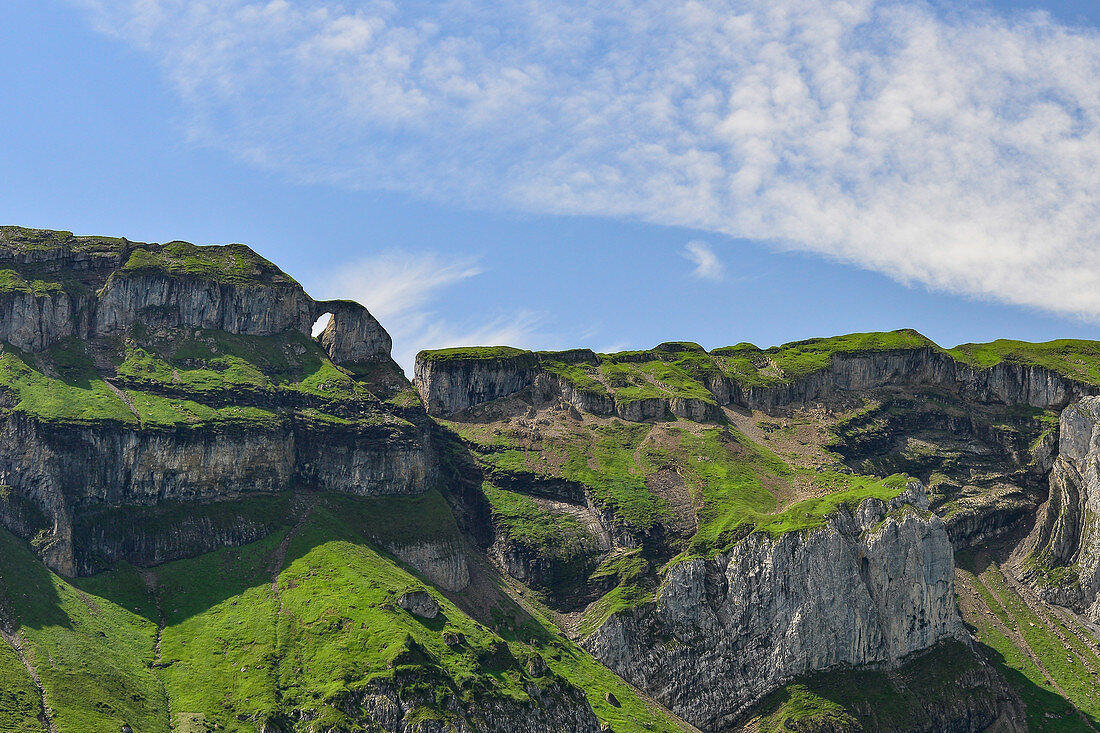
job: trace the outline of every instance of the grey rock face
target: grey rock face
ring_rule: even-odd
[[[469,700],[461,700],[449,694],[443,702],[444,707],[451,715],[446,720],[422,719],[410,723],[408,714],[419,705],[432,702],[398,690],[391,682],[373,682],[362,694],[347,701],[344,710],[352,720],[371,730],[381,730],[390,733],[513,733],[520,730],[526,733],[596,733],[601,730],[599,722],[581,690],[559,678],[543,684],[527,685],[528,701],[521,701],[495,696],[476,696]]]
[[[709,377],[705,383],[716,404],[699,399],[651,398],[619,404],[610,396],[581,389],[566,379],[540,369],[538,355],[528,352],[519,356],[492,360],[417,360],[415,383],[430,414],[450,415],[480,404],[519,393],[532,387],[541,400],[559,399],[591,414],[616,415],[631,422],[665,418],[669,414],[701,421],[718,419],[721,405],[735,404],[772,413],[787,406],[812,402],[840,391],[863,391],[893,385],[942,387],[971,400],[1061,409],[1074,400],[1097,391],[1093,386],[1082,384],[1041,367],[1003,362],[988,368],[977,368],[961,363],[936,349],[924,349],[834,354],[830,367],[786,384],[743,389],[725,377]]]
[[[112,271],[120,267],[129,245],[125,240],[82,240],[63,233],[0,227],[0,270],[13,270],[28,286],[0,292],[0,340],[24,350],[38,351],[68,336],[86,337],[91,331],[96,289],[100,287]],[[46,288],[34,282],[49,283]],[[41,246],[47,240],[52,246]]]
[[[979,402],[997,402],[1060,409],[1076,398],[1094,392],[1095,388],[1081,384],[1041,367],[1002,362],[988,368],[976,368],[956,361],[946,354],[928,348],[851,354],[839,353],[834,355],[829,369],[811,374],[790,384],[749,389],[732,400],[767,412],[792,404],[800,404],[819,399],[837,391],[867,390],[890,385],[927,385],[940,386]]]
[[[1026,573],[1026,577],[1047,600],[1073,608],[1094,620],[1100,620],[1100,523],[1096,522],[1100,514],[1100,397],[1086,397],[1064,409],[1060,417],[1059,451],[1050,474],[1050,492],[1048,500],[1040,509],[1036,524],[1025,545],[1039,565]]]
[[[532,385],[538,372],[536,356],[529,352],[513,357],[456,361],[425,360],[418,358],[415,365],[415,384],[429,413],[435,415],[450,415],[470,407],[514,394]]]
[[[360,304],[350,301],[327,301],[314,303],[314,314],[318,317],[327,312],[333,314],[331,319],[320,336],[321,344],[335,363],[342,364],[362,363],[389,357],[392,345],[390,336],[370,313]]]
[[[952,548],[941,520],[921,510],[928,505],[922,487],[915,483],[905,496],[888,505],[875,499],[864,500],[854,517],[842,509],[817,531],[788,533],[776,539],[754,532],[718,558],[685,560],[669,569],[653,604],[615,614],[583,644],[599,660],[697,726],[711,731],[733,722],[753,704],[791,677],[843,664],[892,666],[906,655],[963,632],[954,599]]]
[[[313,302],[296,283],[280,283],[255,286],[219,283],[198,278],[183,278],[141,273],[132,275],[120,272],[111,276],[97,300],[94,331],[100,336],[126,332],[137,320],[152,326],[171,328],[182,326],[226,331],[230,333],[249,335],[272,335],[290,329],[308,334],[312,326]]]
[[[69,576],[98,569],[74,547],[72,530],[75,516],[107,506],[144,506],[181,501],[204,502],[275,493],[300,487],[365,496],[421,493],[433,482],[436,468],[426,429],[389,430],[381,427],[368,432],[301,425],[289,421],[279,429],[225,433],[205,431],[152,431],[104,424],[93,427],[47,426],[15,412],[0,420],[0,482],[8,498],[0,502],[0,522],[23,537],[29,536],[31,526],[44,527],[42,558],[53,568]],[[95,554],[117,558],[118,547],[97,547]],[[257,539],[246,531],[239,541]],[[150,559],[130,556],[131,561]]]
[[[397,602],[399,607],[404,609],[417,616],[422,618],[435,619],[439,614],[441,609],[439,605],[431,595],[424,590],[407,592],[401,595]]]
[[[386,543],[386,549],[405,563],[419,572],[435,586],[443,590],[453,592],[461,591],[469,585],[470,579],[469,569],[464,550],[459,542],[445,541],[421,541],[404,544]]]
[[[29,292],[0,293],[0,341],[5,341],[20,349],[28,351],[39,351],[68,336],[87,334],[88,330],[86,314],[89,299],[80,299],[63,292],[39,296]]]

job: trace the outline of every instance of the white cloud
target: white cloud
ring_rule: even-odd
[[[577,3],[362,0],[71,0],[86,9],[95,26],[150,53],[185,102],[193,139],[298,179],[361,188],[386,188],[468,205],[554,213],[622,216],[769,242],[774,246],[813,251],[912,283],[1100,319],[1100,33],[1058,24],[1042,13],[1007,17],[904,0],[687,0],[583,0]]]
[[[335,297],[350,298],[365,305],[377,319],[385,324],[401,315],[420,311],[445,287],[481,274],[482,270],[472,258],[447,258],[435,252],[411,253],[398,250],[391,250],[356,262],[343,264],[336,270],[328,274],[323,286],[324,291]]]
[[[509,345],[526,347],[539,340],[535,330],[539,320],[535,314],[526,310],[474,324],[443,315],[434,307],[445,290],[481,274],[482,270],[473,259],[443,255],[435,252],[412,253],[400,250],[391,250],[351,263],[346,263],[316,279],[318,285],[310,289],[325,299],[344,298],[354,300],[366,306],[393,337],[393,357],[411,377],[416,353],[424,349],[466,345]]]
[[[725,270],[724,265],[710,246],[706,242],[695,240],[687,243],[683,253],[685,257],[695,264],[695,268],[692,273],[693,277],[717,281],[723,279]]]

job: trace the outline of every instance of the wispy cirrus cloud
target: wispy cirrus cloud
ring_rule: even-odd
[[[540,320],[534,312],[525,310],[474,322],[462,317],[440,312],[436,305],[447,290],[483,273],[475,258],[446,255],[436,252],[414,252],[392,249],[338,267],[315,278],[315,286],[309,289],[324,298],[344,298],[354,300],[366,306],[394,338],[393,357],[411,377],[416,353],[423,349],[478,344],[529,346],[540,339],[535,335]]]
[[[374,316],[385,323],[402,315],[420,311],[436,297],[441,289],[479,275],[483,272],[476,259],[468,257],[447,257],[435,252],[414,253],[396,249],[379,253],[352,263],[343,263],[336,269],[328,273],[321,287],[333,297],[347,297],[366,305]]]
[[[1043,14],[1002,17],[958,7],[896,0],[777,0],[767,3],[722,0],[482,3],[465,0],[348,3],[326,0],[71,0],[86,9],[95,26],[150,53],[185,103],[194,140],[299,179],[360,188],[386,188],[468,205],[544,212],[628,217],[769,242],[772,246],[812,251],[911,283],[1100,320],[1100,33],[1059,24]]]
[[[723,279],[725,272],[724,265],[710,245],[702,241],[694,240],[686,243],[683,255],[695,265],[692,274],[695,278],[717,281]]]

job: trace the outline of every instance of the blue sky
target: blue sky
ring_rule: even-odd
[[[0,9],[0,222],[154,241],[246,242],[299,279],[315,297],[352,297],[372,308],[395,338],[395,355],[407,368],[417,348],[488,342],[543,348],[639,349],[666,340],[694,340],[710,348],[748,340],[763,346],[818,335],[913,326],[943,344],[1006,338],[1100,337],[1100,187],[1100,9],[1086,2],[894,3],[882,1],[737,3],[701,1],[676,14],[651,3],[528,3],[523,14],[494,3],[287,2],[135,0],[6,0]]]

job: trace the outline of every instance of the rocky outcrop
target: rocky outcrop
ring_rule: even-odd
[[[441,611],[439,604],[435,600],[427,591],[420,590],[406,592],[398,598],[397,605],[415,615],[422,618],[433,619],[437,617]]]
[[[71,336],[86,335],[90,330],[89,317],[91,300],[60,291],[38,294],[30,290],[0,293],[0,340],[26,351],[39,351],[60,340]]]
[[[1061,409],[1078,397],[1097,392],[1096,388],[1075,381],[1043,367],[1005,362],[986,368],[974,367],[957,361],[949,355],[930,347],[904,350],[843,353],[833,354],[830,367],[785,384],[740,390],[732,399],[751,408],[771,412],[791,404],[804,404],[840,391],[863,391],[886,386],[940,386],[973,401],[1031,405],[1035,407]]]
[[[96,290],[105,282],[110,273],[120,267],[128,251],[128,241],[99,238],[77,238],[66,232],[0,227],[0,339],[22,350],[37,351],[70,336],[86,337],[92,330]]]
[[[382,541],[383,546],[392,554],[421,574],[436,587],[449,592],[457,592],[466,589],[470,582],[470,574],[464,548],[459,540],[447,540],[435,541],[426,539],[401,543]]]
[[[352,425],[321,426],[315,423],[297,423],[289,437],[295,449],[295,478],[303,485],[319,490],[364,496],[420,493],[435,480],[436,468],[431,442],[431,433],[429,425],[387,424],[362,426]]]
[[[415,383],[429,413],[434,415],[451,416],[473,407],[530,390],[532,398],[538,402],[559,400],[587,413],[605,416],[617,416],[632,422],[669,419],[672,415],[698,421],[716,421],[721,419],[721,410],[718,403],[698,398],[670,397],[655,397],[618,401],[607,393],[582,388],[563,376],[542,370],[539,353],[521,352],[514,355],[500,358],[440,359],[418,356],[415,368]],[[570,352],[554,352],[555,360],[563,353],[579,353],[578,361],[582,361],[586,350],[574,350]]]
[[[511,349],[511,353],[460,359],[426,358],[423,354],[418,355],[415,366],[415,384],[429,413],[435,415],[452,415],[467,408],[514,394],[532,385],[538,373],[538,358],[533,352]]]
[[[332,316],[319,338],[322,345],[335,364],[354,364],[389,358],[392,344],[390,336],[365,307],[351,300],[316,302],[313,307],[313,321],[328,312]]]
[[[542,365],[546,359],[561,362],[564,353],[579,363],[599,363],[595,354],[588,360],[584,349],[567,352],[520,352],[510,357],[494,359],[457,357],[436,359],[428,351],[418,356],[415,381],[430,414],[451,415],[484,403],[514,395],[533,387],[532,396],[539,401],[559,399],[591,414],[621,417],[629,421],[660,420],[672,415],[698,421],[721,421],[721,406],[732,405],[772,413],[792,405],[805,405],[842,392],[858,392],[893,386],[942,388],[966,400],[985,403],[1024,404],[1046,409],[1061,409],[1074,400],[1100,390],[1043,367],[1005,361],[984,369],[959,362],[948,354],[932,348],[833,353],[829,367],[790,381],[764,386],[743,387],[724,375],[713,373],[698,376],[714,400],[676,396],[621,400],[606,391],[585,388]],[[655,352],[640,352],[635,361],[654,358]],[[614,355],[617,361],[630,363],[632,354]]]
[[[0,340],[25,351],[41,351],[66,338],[112,337],[126,333],[136,322],[155,328],[191,327],[247,335],[274,335],[290,329],[308,335],[315,320],[326,312],[334,314],[321,340],[335,363],[359,363],[389,358],[391,339],[365,307],[351,301],[314,302],[294,280],[244,246],[198,247],[180,242],[162,245],[99,237],[76,237],[68,232],[0,227]]]
[[[714,730],[734,722],[754,703],[791,677],[840,665],[896,666],[905,656],[962,632],[954,597],[952,548],[941,520],[928,512],[923,486],[915,482],[904,496],[888,504],[872,498],[863,501],[854,515],[841,508],[821,529],[773,537],[755,532],[713,559],[696,558],[675,564],[666,573],[653,603],[612,615],[583,645],[602,662],[700,728]]]
[[[529,683],[526,690],[529,699],[521,700],[500,696],[478,695],[466,700],[448,693],[441,702],[447,713],[446,718],[411,715],[417,708],[438,705],[438,701],[430,697],[431,690],[423,691],[426,686],[413,684],[416,680],[407,680],[409,684],[402,686],[386,681],[373,681],[359,694],[343,702],[341,708],[351,721],[369,730],[380,730],[389,733],[512,733],[519,730],[528,733],[597,733],[603,729],[581,690],[559,678]]]
[[[1040,509],[1035,526],[1023,547],[1029,556],[1023,575],[1046,600],[1073,608],[1100,622],[1100,483],[1100,397],[1086,397],[1066,408],[1060,417],[1059,450],[1050,474],[1050,492],[1048,500]]]

